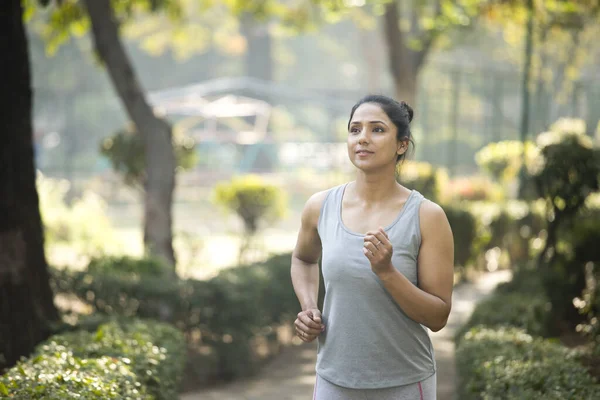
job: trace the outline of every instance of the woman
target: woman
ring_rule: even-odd
[[[353,107],[348,125],[347,152],[356,169],[355,181],[313,195],[307,202],[302,214],[301,227],[292,259],[291,272],[294,289],[302,309],[295,323],[296,334],[306,343],[318,338],[317,375],[314,396],[316,400],[391,399],[436,399],[436,368],[432,346],[427,329],[438,331],[444,327],[450,312],[453,283],[453,238],[446,215],[441,208],[418,193],[397,183],[395,174],[397,164],[403,160],[412,141],[409,125],[413,115],[412,107],[383,96],[367,96]],[[318,261],[321,256],[326,291],[323,313],[318,309],[319,266]]]

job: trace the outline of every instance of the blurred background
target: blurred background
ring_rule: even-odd
[[[162,346],[178,357],[158,372],[134,362],[133,372],[152,371],[170,383],[148,388],[155,398],[170,398],[183,388],[190,393],[221,382],[256,374],[255,366],[277,357],[293,341],[288,328],[298,307],[289,280],[289,255],[295,244],[302,208],[311,194],[354,179],[346,149],[347,123],[352,104],[368,93],[380,93],[408,102],[416,111],[411,126],[416,148],[412,159],[399,166],[399,181],[443,206],[455,235],[456,283],[465,308],[440,342],[447,343],[449,368],[440,398],[556,398],[591,399],[600,394],[595,379],[600,376],[598,271],[600,234],[600,44],[600,7],[597,1],[531,0],[410,0],[248,0],[22,0],[21,19],[27,35],[32,94],[32,139],[39,205],[44,228],[44,249],[60,323],[45,334],[101,329],[118,336],[144,327],[135,317],[167,322],[164,336],[148,337],[148,344],[167,339],[173,326],[183,335],[181,342]],[[310,370],[306,387],[289,388],[279,398],[310,397]],[[213,398],[271,398],[237,387],[237,394],[221,392]],[[68,337],[64,343],[77,343],[80,358],[90,357],[85,339]],[[8,371],[4,387],[27,386]],[[496,292],[481,289],[481,282],[502,282]],[[109,315],[113,325],[101,325]],[[262,308],[261,316],[247,316]]]

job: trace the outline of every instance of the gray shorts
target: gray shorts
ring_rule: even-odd
[[[379,389],[351,389],[338,386],[322,378],[317,374],[313,397],[313,400],[436,400],[436,374],[420,382],[401,386]]]

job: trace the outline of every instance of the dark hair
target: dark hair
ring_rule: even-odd
[[[357,102],[352,108],[348,124],[348,129],[350,129],[350,123],[356,110],[363,104],[370,103],[378,105],[386,114],[397,129],[397,140],[408,140],[413,148],[411,152],[413,151],[415,146],[410,129],[410,123],[413,118],[414,112],[410,105],[403,101],[399,102],[389,97],[381,95],[368,95]],[[401,155],[398,155],[397,162],[402,161],[409,150]]]

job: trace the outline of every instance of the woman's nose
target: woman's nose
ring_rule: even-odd
[[[359,143],[363,143],[368,142],[367,130],[365,129],[363,129],[360,134],[358,139]]]

